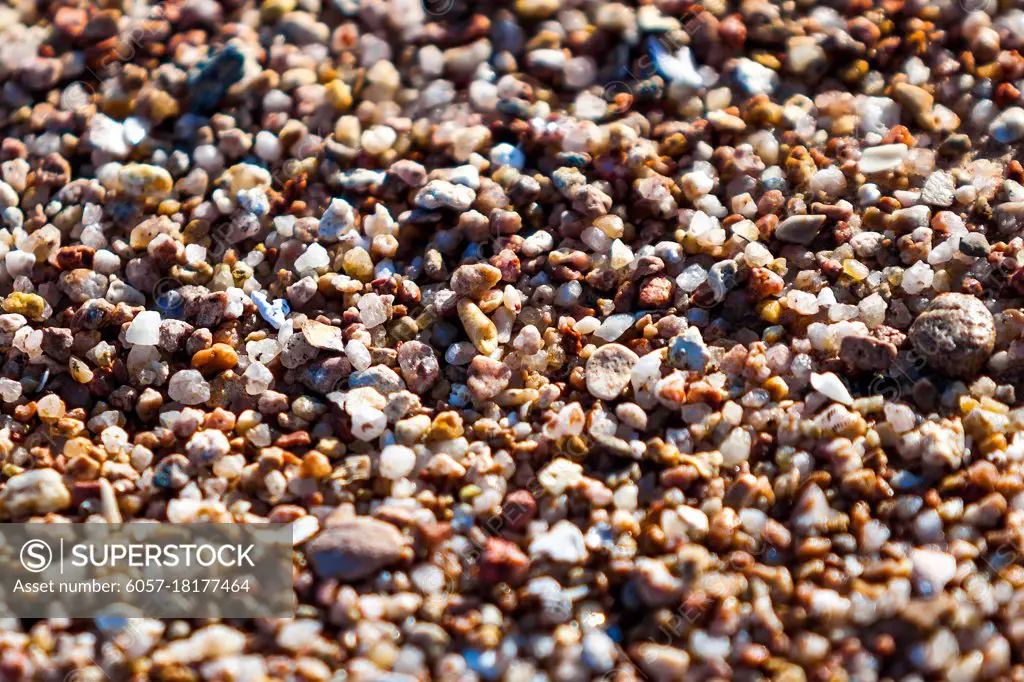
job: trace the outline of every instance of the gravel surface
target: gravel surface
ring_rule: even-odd
[[[1019,2],[986,0],[688,1],[216,0],[17,2],[0,5],[0,521],[109,522],[136,520],[293,523],[297,617],[286,620],[19,620],[0,612],[0,680],[301,680],[345,682],[909,681],[1024,680],[1024,407],[1024,165],[1024,12]]]

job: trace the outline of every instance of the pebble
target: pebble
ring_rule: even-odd
[[[769,95],[773,93],[778,86],[779,80],[778,74],[766,67],[748,58],[740,58],[736,63],[733,76],[736,81],[746,92],[750,96],[762,94]]]
[[[371,387],[382,395],[387,396],[404,389],[405,385],[401,377],[391,368],[381,365],[375,365],[365,370],[355,372],[350,375],[348,383],[350,388]]]
[[[923,88],[907,83],[897,83],[893,89],[894,98],[916,119],[917,123],[927,130],[933,130],[936,126],[936,121],[933,113],[934,97]]]
[[[992,315],[982,302],[971,296],[953,293],[945,293],[936,297],[910,327],[908,338],[916,350],[936,371],[956,377],[972,377],[983,368],[993,350],[995,342],[995,327]]]
[[[910,553],[914,577],[919,586],[919,590],[927,596],[935,595],[941,592],[956,575],[957,563],[955,557],[948,553],[936,550],[915,548]]]
[[[381,570],[398,562],[402,556],[405,544],[402,533],[391,524],[366,517],[357,517],[332,524],[306,543],[305,552],[314,570],[323,578],[351,582],[362,580]]]
[[[185,405],[199,405],[210,399],[210,387],[198,370],[181,370],[172,376],[168,385],[168,394],[171,399]]]
[[[1024,138],[1024,108],[1018,107],[1010,107],[1001,112],[989,125],[988,132],[997,141],[1004,144],[1009,144]]]
[[[591,332],[597,337],[607,342],[611,342],[616,340],[622,336],[629,328],[633,326],[635,319],[634,315],[627,313],[611,315],[602,322]]]
[[[265,320],[275,329],[280,329],[285,322],[290,310],[289,304],[283,299],[277,299],[271,302],[263,291],[253,291],[250,295],[250,299],[256,307],[261,317]]]
[[[810,381],[813,388],[820,393],[832,400],[847,405],[852,405],[854,401],[848,390],[841,380],[832,372],[824,373],[812,373]]]
[[[481,310],[476,304],[463,298],[457,305],[458,316],[470,340],[479,352],[485,355],[493,353],[498,348],[498,333],[495,325]]]
[[[161,317],[159,312],[149,311],[144,311],[136,315],[129,326],[125,336],[126,342],[134,345],[147,346],[157,346],[160,340],[160,331]]]
[[[604,400],[615,400],[629,383],[633,366],[640,360],[635,353],[624,346],[616,343],[611,343],[598,348],[588,359],[586,365],[586,381],[587,389],[594,397]]]
[[[351,417],[351,431],[357,439],[367,442],[377,439],[384,431],[387,425],[387,418],[381,410],[365,405],[350,405],[346,403],[346,409]]]
[[[860,172],[867,174],[883,173],[897,168],[909,157],[909,148],[905,144],[897,143],[872,147],[865,149],[859,161]]]
[[[59,473],[55,469],[33,469],[9,478],[0,494],[0,504],[5,515],[9,518],[21,519],[33,515],[41,515],[65,510],[71,506],[72,498]]]
[[[501,280],[502,275],[499,269],[487,264],[460,265],[452,274],[450,285],[453,290],[461,296],[481,297]]]
[[[850,335],[843,338],[840,348],[840,357],[846,366],[862,371],[873,372],[886,371],[897,359],[897,349],[893,344],[884,340],[866,336]]]
[[[394,444],[388,446],[381,450],[379,467],[381,476],[389,480],[397,480],[409,476],[415,468],[416,460],[416,455],[413,450],[403,445]]]
[[[146,164],[128,164],[121,169],[118,178],[120,186],[127,195],[134,198],[156,198],[165,196],[171,191],[173,184],[172,176],[163,168]]]
[[[296,271],[301,275],[308,274],[317,270],[330,266],[330,257],[325,248],[316,243],[309,245],[305,252],[296,259],[294,265]]]
[[[778,225],[775,235],[780,241],[799,244],[810,244],[818,234],[827,219],[825,215],[796,215],[788,218]]]
[[[427,210],[446,208],[459,212],[467,211],[472,206],[475,196],[473,190],[467,187],[440,180],[432,180],[416,194],[414,202],[417,207]]]
[[[358,305],[357,303],[361,322],[368,328],[374,328],[384,324],[388,318],[386,307],[384,302],[379,295],[373,293],[369,293],[360,298]]]
[[[577,526],[569,521],[563,520],[558,522],[547,532],[536,537],[530,544],[529,552],[532,560],[545,559],[567,564],[578,564],[584,562],[589,555],[583,534]]]
[[[426,393],[435,383],[440,375],[440,366],[433,350],[427,345],[421,342],[413,340],[404,343],[400,346],[397,357],[402,376],[409,390],[417,394]]]
[[[673,338],[670,344],[668,357],[671,365],[675,367],[691,370],[702,373],[706,371],[711,361],[710,354],[699,331],[695,328],[687,328],[683,333]]]
[[[951,174],[943,171],[936,171],[929,175],[922,190],[921,199],[924,203],[934,206],[948,207],[954,203],[954,199],[956,187],[955,182]]]
[[[324,212],[320,220],[318,228],[318,236],[326,242],[333,242],[341,238],[343,234],[355,228],[356,220],[356,213],[351,204],[340,198],[334,198]]]
[[[88,142],[95,148],[109,154],[115,158],[124,158],[131,152],[131,146],[127,139],[125,128],[123,124],[108,117],[99,112],[91,119],[87,135]]]
[[[512,377],[512,369],[504,363],[481,355],[476,355],[470,363],[467,384],[476,401],[486,401],[494,399],[507,387]]]
[[[340,328],[336,327],[313,320],[308,320],[301,326],[301,332],[307,343],[314,348],[337,352],[344,352],[345,348],[342,331]]]
[[[696,89],[703,86],[703,78],[699,72],[691,50],[686,46],[682,46],[674,53],[670,53],[661,40],[651,39],[649,43],[649,52],[657,70],[663,77],[672,82],[677,82],[690,88]]]

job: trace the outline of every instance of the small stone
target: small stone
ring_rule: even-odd
[[[206,429],[196,433],[190,438],[185,447],[185,452],[193,463],[209,466],[230,452],[230,444],[224,433],[215,429]]]
[[[786,242],[807,245],[813,241],[826,221],[826,215],[796,215],[786,219],[776,228],[775,237],[780,240]]]
[[[984,234],[979,232],[972,232],[961,237],[959,244],[959,250],[964,254],[968,256],[982,258],[987,256],[990,247]]]
[[[773,93],[778,86],[779,78],[777,73],[753,60],[744,57],[736,60],[733,76],[736,81],[750,97],[761,94],[769,95]]]
[[[683,291],[687,293],[693,293],[707,280],[708,274],[704,268],[697,264],[692,264],[684,269],[678,276],[676,280],[677,286]]]
[[[288,302],[283,299],[277,299],[272,302],[269,301],[265,293],[261,291],[254,291],[250,294],[250,298],[260,314],[274,329],[280,329],[285,322],[290,310]]]
[[[293,546],[297,546],[303,544],[317,533],[320,529],[320,525],[317,517],[310,515],[298,517],[292,524],[293,538]]]
[[[575,524],[567,520],[563,520],[558,522],[547,532],[537,536],[530,544],[530,555],[532,559],[547,559],[555,562],[569,564],[579,564],[586,560],[588,556],[585,540],[582,532]]]
[[[924,312],[920,314],[910,327],[908,337],[915,349],[935,370],[951,376],[969,378],[982,369],[994,349],[995,341],[995,329],[993,315],[981,301],[969,295],[954,293],[944,293],[935,298]]]
[[[650,40],[650,54],[659,73],[669,81],[678,82],[688,87],[696,89],[703,86],[703,78],[700,73],[691,50],[688,46],[683,46],[673,53],[669,52],[661,40]]]
[[[36,294],[20,292],[13,292],[5,298],[2,304],[3,309],[7,312],[20,314],[34,321],[41,321],[47,317],[50,307],[42,297]]]
[[[349,377],[349,388],[371,387],[384,396],[388,396],[405,388],[404,380],[393,370],[385,365],[376,365],[364,370],[352,373]]]
[[[210,386],[198,370],[181,370],[171,377],[168,387],[168,394],[171,399],[185,405],[200,405],[210,399]]]
[[[194,354],[191,361],[192,367],[207,375],[214,375],[232,368],[237,364],[238,356],[236,351],[229,345],[222,343],[217,343],[206,349],[202,349]]]
[[[501,271],[492,265],[484,264],[462,265],[453,272],[450,282],[451,288],[461,296],[479,297],[483,295],[500,281],[502,276]]]
[[[274,380],[274,375],[266,366],[259,362],[251,362],[242,375],[246,383],[245,387],[247,395],[260,395],[268,389]]]
[[[514,532],[519,532],[526,528],[536,515],[537,511],[537,501],[528,489],[520,489],[508,494],[502,507],[502,517],[505,522],[505,527]]]
[[[133,319],[125,335],[126,342],[134,345],[149,346],[157,346],[160,340],[160,331],[161,317],[159,312],[151,311],[143,311]]]
[[[417,394],[424,394],[434,385],[440,375],[440,366],[432,348],[426,344],[413,340],[404,343],[400,346],[397,357],[402,376],[409,390]]]
[[[527,577],[530,566],[530,560],[513,542],[500,538],[491,537],[486,540],[480,562],[479,578],[483,583],[491,585],[502,583],[517,584]]]
[[[383,432],[387,424],[387,419],[382,411],[366,405],[360,405],[350,406],[346,403],[346,409],[351,417],[351,430],[354,436],[360,440],[368,442],[378,438]]]
[[[1010,107],[1001,112],[989,125],[989,132],[995,140],[1004,144],[1009,144],[1024,138],[1024,108],[1018,107]]]
[[[60,475],[57,471],[48,468],[31,470],[11,477],[0,492],[0,504],[6,516],[18,518],[34,515],[38,515],[65,510],[71,506],[71,496]]]
[[[497,166],[510,166],[514,168],[521,169],[525,165],[526,157],[524,153],[516,147],[507,143],[501,143],[494,146],[490,153],[490,161]]]
[[[918,123],[926,130],[931,131],[936,129],[937,122],[933,111],[934,97],[923,88],[907,83],[898,83],[893,88],[893,94],[896,100],[914,116]]]
[[[786,66],[794,73],[800,75],[811,75],[818,74],[827,65],[828,59],[826,52],[821,46],[818,38],[813,36],[793,36],[787,42],[787,55]]]
[[[539,20],[548,18],[555,13],[561,8],[561,4],[560,0],[516,0],[515,5],[516,14],[525,19],[530,20]]]
[[[867,148],[862,154],[859,164],[860,171],[867,174],[881,173],[898,168],[909,155],[909,149],[906,144],[898,143]]]
[[[646,642],[636,646],[633,656],[638,660],[645,674],[654,682],[672,682],[685,678],[690,664],[690,656],[685,650],[678,648],[651,642]],[[788,678],[778,678],[796,681],[802,678],[792,676]]]
[[[942,593],[948,583],[955,577],[957,566],[956,558],[951,554],[939,550],[915,548],[910,551],[910,557],[913,568],[913,576],[920,592],[927,596],[934,596]]]
[[[849,406],[853,404],[853,399],[848,390],[841,380],[832,372],[824,373],[811,373],[811,384],[814,389],[832,400]]]
[[[372,358],[369,349],[360,341],[353,339],[348,342],[345,347],[345,353],[349,360],[357,371],[367,370],[372,365]]]
[[[361,247],[356,247],[346,252],[343,258],[343,269],[345,274],[358,280],[365,282],[373,278],[373,260],[369,253]]]
[[[945,171],[934,171],[927,179],[921,193],[921,200],[926,204],[934,206],[951,206],[954,202],[954,198],[956,187],[954,180],[951,174]]]
[[[365,130],[362,134],[361,139],[361,146],[367,152],[374,155],[381,154],[391,149],[397,139],[397,133],[393,128],[383,125],[374,125]]]
[[[592,332],[596,336],[608,342],[616,341],[619,337],[635,323],[635,315],[628,313],[622,313],[609,316]]]
[[[296,271],[301,275],[306,275],[323,268],[327,268],[330,264],[330,256],[324,247],[317,243],[312,243],[307,247],[306,251],[295,260],[294,266]]]
[[[186,341],[194,332],[194,328],[189,324],[181,320],[165,319],[160,322],[159,333],[160,337],[159,344],[160,348],[170,353],[178,352],[184,345]]]
[[[6,378],[0,378],[0,399],[8,403],[16,402],[21,396],[23,392],[22,384],[18,381]]]
[[[362,296],[359,300],[357,306],[359,310],[360,320],[367,328],[375,328],[385,323],[388,318],[387,309],[383,301],[380,296],[374,293],[369,293]]]
[[[669,362],[672,366],[682,369],[686,369],[704,373],[711,361],[711,356],[697,328],[689,327],[681,334],[673,338],[669,346]]]
[[[102,298],[108,290],[109,280],[107,276],[86,268],[79,268],[60,274],[60,288],[74,303],[84,303],[90,300]]]
[[[482,311],[474,302],[462,298],[457,305],[457,310],[459,318],[462,323],[468,337],[480,353],[488,355],[494,352],[498,346],[498,334],[496,326]]]
[[[131,147],[127,142],[123,124],[108,117],[102,113],[98,113],[90,120],[86,138],[93,147],[106,153],[116,158],[124,158],[130,153]]]
[[[446,208],[459,212],[463,212],[469,210],[475,199],[475,192],[468,187],[441,180],[431,180],[426,186],[419,190],[414,199],[414,203],[417,207],[428,210]]]
[[[785,284],[784,279],[773,271],[763,267],[756,267],[751,269],[748,278],[748,288],[751,294],[757,301],[770,296],[775,296],[783,291]]]
[[[122,168],[118,177],[121,187],[125,193],[134,198],[162,198],[170,192],[173,186],[173,179],[166,169],[157,166],[142,164],[128,164]]]
[[[903,279],[901,285],[904,290],[911,294],[917,294],[931,287],[934,280],[934,271],[925,261],[918,261],[904,272]]]
[[[340,328],[329,325],[313,320],[308,320],[302,325],[301,332],[306,340],[312,347],[336,352],[345,352],[345,347],[342,330]]]
[[[476,401],[481,402],[493,399],[507,387],[512,375],[512,370],[507,364],[477,354],[469,365],[469,373],[467,384]]]
[[[840,347],[840,358],[848,367],[867,372],[877,372],[887,370],[897,358],[897,348],[891,343],[887,341],[868,336],[851,335],[843,337]]]
[[[405,543],[401,532],[393,525],[367,517],[356,517],[328,527],[307,543],[305,549],[306,555],[317,574],[325,579],[333,579],[345,582],[357,581],[370,576],[382,569],[398,562],[402,555]]]
[[[342,198],[334,198],[319,221],[318,236],[326,242],[335,242],[345,233],[355,228],[357,216],[354,207]]]
[[[389,480],[397,480],[409,476],[415,468],[416,460],[416,454],[412,449],[403,445],[394,444],[386,447],[382,450],[380,455],[379,472],[382,477]]]
[[[674,286],[672,278],[660,275],[648,279],[641,287],[638,296],[638,303],[643,309],[662,308],[666,307],[671,303]],[[715,268],[712,268],[712,275],[716,272]]]
[[[218,51],[202,63],[189,81],[187,91],[191,109],[195,112],[207,112],[216,108],[231,86],[243,77],[245,69],[245,56],[238,47],[232,44]]]
[[[594,396],[603,400],[613,400],[629,385],[632,368],[640,359],[635,353],[624,346],[614,343],[599,347],[588,359],[586,366],[586,382],[588,391]]]

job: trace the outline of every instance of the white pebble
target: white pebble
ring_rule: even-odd
[[[371,355],[365,344],[358,340],[352,339],[345,345],[345,352],[347,357],[357,371],[361,371],[367,369],[371,366]]]
[[[395,444],[386,447],[381,451],[379,467],[380,475],[388,480],[395,480],[406,477],[413,471],[416,461],[416,456],[413,450],[403,445]]]
[[[153,311],[144,311],[136,315],[132,321],[126,333],[125,338],[127,342],[134,345],[149,346],[156,346],[159,342],[161,317],[159,312]]]
[[[847,405],[853,405],[853,399],[848,390],[841,380],[832,372],[824,373],[812,373],[811,378],[811,384],[814,389],[834,401]]]

